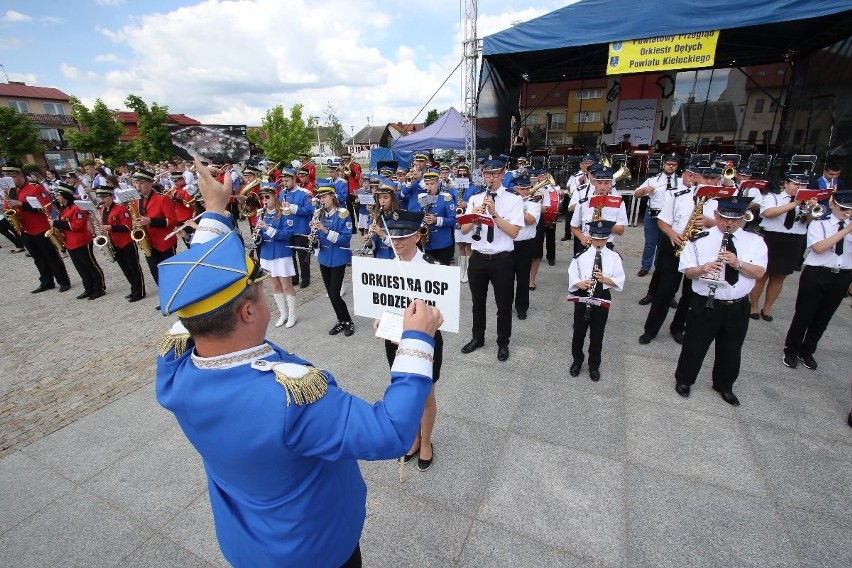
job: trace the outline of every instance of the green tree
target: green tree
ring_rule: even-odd
[[[155,102],[149,107],[140,97],[130,94],[125,101],[126,106],[137,114],[137,122],[139,130],[139,137],[133,140],[133,145],[137,158],[154,162],[168,159],[174,154],[170,133],[168,127],[168,107],[159,105]]]
[[[276,162],[289,163],[298,153],[310,151],[312,141],[316,135],[314,119],[309,118],[306,122],[302,115],[303,105],[297,103],[290,109],[289,118],[285,113],[284,108],[279,104],[267,111],[265,116],[262,120],[262,129],[249,131],[248,135],[249,141],[261,148],[265,156]]]
[[[325,125],[327,129],[327,133],[333,152],[339,154],[344,150],[344,139],[345,135],[344,130],[334,110],[333,106],[329,103],[326,109],[326,118]]]
[[[90,153],[107,158],[111,158],[122,153],[119,147],[119,138],[124,132],[124,127],[116,118],[113,112],[105,105],[101,99],[97,99],[91,110],[81,103],[78,98],[71,96],[70,101],[73,116],[84,131],[82,132],[66,130],[65,135],[70,147],[79,153]]]
[[[0,110],[0,153],[7,159],[20,161],[24,155],[44,152],[44,146],[40,141],[38,129],[29,117],[8,106],[2,106]]]
[[[433,109],[428,111],[427,115],[424,122],[424,126],[428,126],[435,122],[441,116],[436,109]]]

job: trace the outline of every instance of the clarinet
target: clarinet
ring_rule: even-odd
[[[709,291],[707,300],[705,306],[705,310],[710,311],[714,310],[714,302],[717,285],[718,284],[708,283]],[[726,229],[723,236],[717,258],[720,261],[721,254],[727,251],[727,247],[731,236],[731,230]],[[712,280],[720,281],[723,276],[725,268],[724,264],[720,271],[713,273]]]
[[[602,271],[602,255],[600,250],[596,250],[592,272],[592,282],[588,289],[588,298],[593,298],[599,281],[594,276],[595,271]],[[586,322],[590,321],[592,304],[587,303],[585,307],[584,319]]]

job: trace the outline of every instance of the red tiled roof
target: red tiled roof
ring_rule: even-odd
[[[38,87],[15,83],[0,83],[0,96],[27,99],[40,99],[69,101],[69,96],[56,88],[46,87]]]
[[[139,135],[137,113],[128,111],[117,111],[118,118],[125,127],[125,133],[120,137],[120,141],[125,142],[135,139]],[[183,114],[168,114],[169,123],[181,125],[200,125],[200,122]]]

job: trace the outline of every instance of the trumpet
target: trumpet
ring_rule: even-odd
[[[796,218],[797,223],[798,222],[808,223],[814,219],[822,218],[826,212],[826,208],[822,205],[818,203],[815,205],[811,205],[806,202],[799,207],[799,213]]]
[[[101,250],[111,262],[116,262],[116,255],[115,250],[104,230],[99,215],[96,213],[91,215],[91,218],[95,235],[92,243]]]
[[[183,223],[165,237],[163,238],[166,240],[176,236],[181,232],[187,228],[192,226],[196,221],[202,217],[203,213],[202,213],[195,216],[189,220]]]
[[[137,226],[140,217],[135,200],[129,200],[127,204],[133,223],[134,228],[131,231],[131,237],[136,243],[139,248],[143,253],[145,257],[150,257],[152,253],[151,245],[146,232],[143,228]]]

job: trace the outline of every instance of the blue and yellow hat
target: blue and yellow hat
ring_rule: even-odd
[[[266,278],[268,274],[246,254],[243,240],[238,232],[233,231],[204,243],[195,244],[189,249],[164,261],[159,264],[159,296],[163,315],[175,314],[182,318],[189,318],[209,313],[223,306],[235,298],[249,286]]]
[[[418,153],[413,156],[414,161],[415,160],[428,161],[429,159],[427,155],[423,153]]]
[[[398,183],[390,180],[384,177],[379,177],[379,187],[375,191],[376,194],[380,194],[384,193],[389,194],[395,194],[398,190]]]
[[[296,174],[295,170],[292,168],[283,168],[279,175],[282,177],[286,177],[295,178]]]
[[[321,178],[317,180],[317,185],[314,191],[315,195],[318,197],[325,194],[330,193],[333,195],[336,195],[336,191],[332,184],[331,180],[328,178]]]
[[[440,174],[438,170],[434,169],[428,169],[422,176],[424,181],[431,180],[437,180],[440,178]]]

